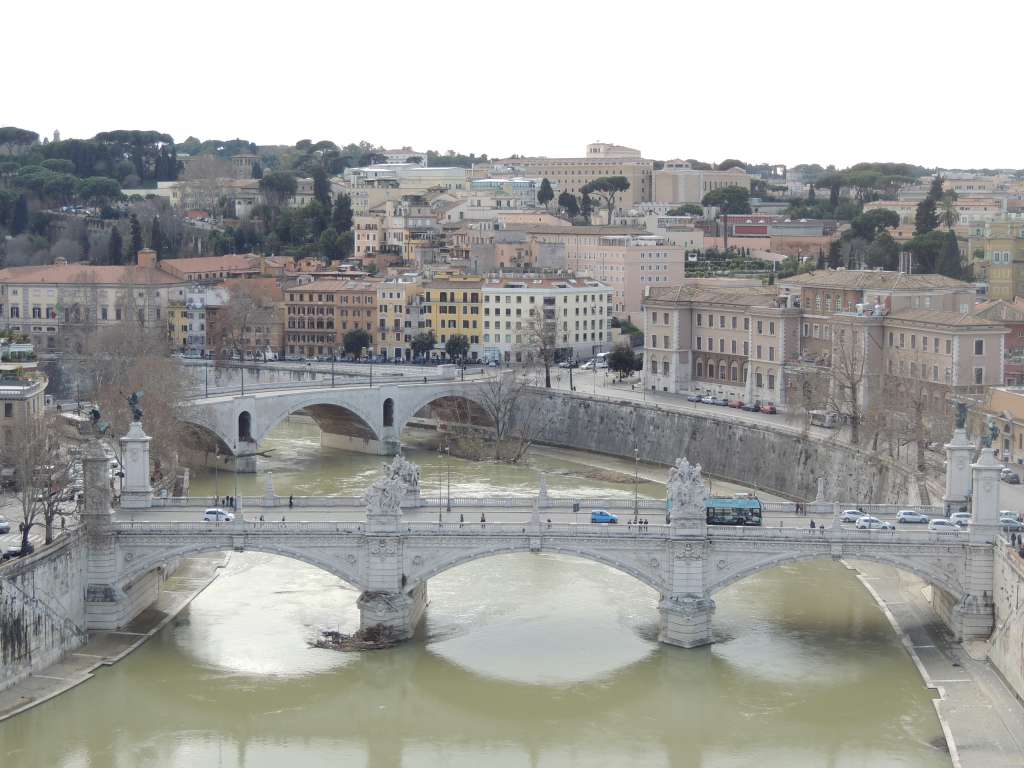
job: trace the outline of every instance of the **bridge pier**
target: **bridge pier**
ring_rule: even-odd
[[[711,622],[716,607],[713,599],[692,595],[670,595],[662,597],[659,603],[660,622],[659,641],[671,645],[687,648],[698,647],[712,643]]]
[[[428,601],[427,594],[427,582],[422,582],[409,592],[391,592],[367,591],[362,593],[357,602],[360,613],[360,629],[365,630],[381,625],[392,630],[397,638],[405,640],[411,637],[422,616]]]

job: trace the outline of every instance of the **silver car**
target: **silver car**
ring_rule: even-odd
[[[913,523],[928,524],[930,519],[928,516],[913,510],[898,510],[896,517],[898,523]]]
[[[847,509],[842,512],[839,517],[840,521],[845,523],[854,522],[854,523],[865,514],[858,509]]]
[[[11,530],[9,521],[2,515],[0,515],[0,534],[5,534],[10,533],[10,529]]]

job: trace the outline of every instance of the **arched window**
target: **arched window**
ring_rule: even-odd
[[[715,376],[715,365],[712,363],[708,363],[708,377],[713,379]]]
[[[238,440],[251,442],[253,439],[251,435],[251,414],[247,411],[242,411],[238,417]]]
[[[731,368],[730,375],[730,379],[734,382],[738,380],[738,365],[733,364]]]
[[[703,362],[699,360],[696,364],[696,376],[699,378],[703,377]]]
[[[394,415],[393,417],[394,404],[392,398],[386,398],[383,404],[383,426],[388,427],[392,427],[394,424]]]

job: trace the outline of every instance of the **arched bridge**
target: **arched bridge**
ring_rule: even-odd
[[[322,444],[390,456],[398,452],[401,431],[412,418],[429,407],[443,405],[460,416],[478,422],[487,422],[485,403],[488,389],[493,386],[490,379],[477,379],[472,381],[426,381],[422,383],[395,383],[264,389],[245,394],[214,395],[191,400],[181,418],[208,439],[210,451],[225,455],[251,455],[256,451],[261,440],[290,415],[300,411],[312,417],[322,429]],[[240,462],[239,468],[255,471],[255,462]]]

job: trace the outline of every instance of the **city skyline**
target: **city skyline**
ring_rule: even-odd
[[[340,36],[310,39],[307,15],[280,16],[257,10],[245,20],[217,7],[202,7],[202,20],[192,13],[166,19],[150,9],[115,2],[104,4],[114,25],[130,11],[133,29],[143,30],[158,49],[127,54],[123,47],[98,47],[77,31],[97,26],[96,13],[71,5],[60,8],[67,22],[49,33],[53,53],[39,61],[34,35],[19,35],[0,53],[8,67],[32,59],[31,75],[9,82],[5,124],[81,139],[117,128],[157,129],[181,141],[190,136],[291,145],[303,138],[456,151],[502,157],[512,155],[580,156],[586,143],[601,140],[632,146],[654,159],[688,158],[717,162],[733,156],[752,163],[848,165],[868,161],[896,161],[943,168],[1024,168],[1008,121],[958,119],[952,109],[960,94],[970,93],[972,104],[1005,102],[999,77],[979,77],[975,67],[955,63],[982,61],[995,72],[1012,66],[1011,51],[986,44],[988,15],[980,9],[955,24],[957,54],[950,67],[943,51],[954,42],[948,16],[917,17],[913,10],[868,3],[843,23],[841,41],[833,30],[815,25],[814,5],[796,1],[782,8],[736,7],[743,24],[720,31],[721,17],[703,9],[640,12],[637,18],[678,33],[676,42],[642,34],[624,40],[606,15],[527,3],[515,16],[491,22],[483,31],[466,21],[478,14],[469,4],[449,3],[451,12],[382,31],[374,7],[317,12],[317,29],[339,28]],[[900,41],[867,61],[848,46],[872,45],[883,17],[885,37]],[[11,9],[12,28],[31,29],[43,22],[42,9]],[[983,2],[1011,26],[1021,10]],[[115,96],[99,95],[95,86],[105,81]]]

